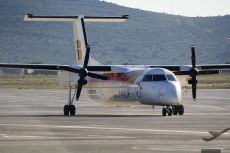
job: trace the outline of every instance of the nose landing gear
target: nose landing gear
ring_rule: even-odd
[[[174,115],[178,115],[176,114],[183,115],[184,113],[184,106],[182,105],[174,105],[172,106],[173,114]]]
[[[162,116],[166,116],[167,113],[169,115],[167,116],[172,116],[172,108],[168,107],[165,108],[164,106],[162,109]]]

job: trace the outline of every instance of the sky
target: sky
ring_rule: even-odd
[[[230,0],[101,0],[103,1],[115,3],[124,6],[134,8],[139,8],[139,9],[151,11],[156,12],[164,12],[164,13],[180,15],[187,16],[211,16],[226,15],[226,14],[230,15]]]

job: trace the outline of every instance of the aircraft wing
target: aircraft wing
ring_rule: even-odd
[[[0,63],[0,67],[13,68],[29,69],[46,70],[51,70],[55,71],[62,70],[74,73],[78,73],[80,76],[80,72],[81,74],[83,68],[81,66],[77,65],[63,65],[47,64],[26,64],[4,63]],[[88,76],[99,79],[104,80],[109,80],[109,78],[107,77],[96,73],[88,72]],[[109,71],[105,69],[104,69],[104,71]],[[93,68],[90,69],[94,70]]]
[[[75,73],[79,73],[81,67],[79,66],[73,66],[75,67],[68,65],[62,65],[46,64],[24,64],[14,63],[16,64],[12,63],[13,64],[9,63],[0,63],[0,67],[13,68],[31,69],[44,70],[54,70],[58,71],[59,70],[63,70]]]
[[[198,68],[199,75],[205,75],[214,74],[218,74],[220,73],[224,70],[230,70],[230,64],[212,64],[208,65],[197,65],[197,70]]]
[[[82,67],[83,66],[77,65],[67,65],[49,64],[30,64],[12,63],[0,63],[0,67],[11,68],[31,69],[44,70],[49,70],[54,71],[63,70],[75,73],[79,73],[79,72]],[[120,73],[130,71],[130,69],[123,66],[111,66],[107,65],[109,66],[87,66],[87,70],[90,71],[102,72],[111,71]]]
[[[208,64],[204,65],[197,65],[198,69],[205,70],[221,70],[230,69],[230,64],[214,64],[206,65]]]
[[[137,70],[149,68],[164,68],[174,72],[175,74],[180,75],[190,75],[182,72],[187,72],[191,70],[192,66],[193,65],[105,65],[107,66],[101,65],[103,66],[88,66],[87,68],[90,72],[92,69],[92,71],[96,70],[97,71],[113,71],[118,73],[122,73],[129,72],[133,70]],[[196,65],[196,69],[197,69],[200,75],[209,74],[217,74],[221,72],[223,70],[230,70],[230,64],[206,64],[204,65]]]
[[[164,68],[179,74],[181,71],[183,74],[183,71],[188,71],[193,67],[190,65],[104,65],[100,66],[87,66],[87,70],[90,71],[100,71],[102,72],[107,71],[111,71],[119,73],[123,73],[128,72],[135,70],[145,69],[150,68]],[[0,67],[15,68],[30,69],[49,70],[54,70],[58,71],[59,70],[63,70],[75,73],[78,73],[82,67],[78,65],[68,65],[48,64],[29,64],[11,63],[0,63]],[[211,65],[205,64],[207,65],[197,65],[196,67],[199,72],[215,72],[223,70],[229,70],[230,68],[230,64],[209,64]],[[203,74],[205,73],[200,73]]]
[[[217,74],[221,73],[222,70],[230,70],[230,64],[207,64],[203,65],[196,65],[196,68],[199,74],[200,75]],[[143,67],[146,68],[164,68],[169,70],[173,72],[177,75],[190,75],[190,73],[189,71],[194,67],[191,65],[147,65]],[[137,66],[140,67],[140,65]]]

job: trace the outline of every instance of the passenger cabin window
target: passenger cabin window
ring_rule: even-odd
[[[168,82],[169,81],[176,81],[176,78],[172,75],[167,75]]]
[[[161,74],[163,75],[160,74],[158,75],[146,75],[144,76],[142,81],[166,81],[167,80],[165,75]]]

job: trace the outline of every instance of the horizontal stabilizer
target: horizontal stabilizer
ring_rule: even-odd
[[[24,18],[24,21],[48,21],[67,22],[71,22],[81,19],[79,18],[84,18],[84,21],[87,22],[124,22],[128,20],[129,19],[128,15],[124,15],[119,17],[106,17],[90,16],[81,16],[83,15],[79,16],[35,16],[31,14],[26,14]]]

